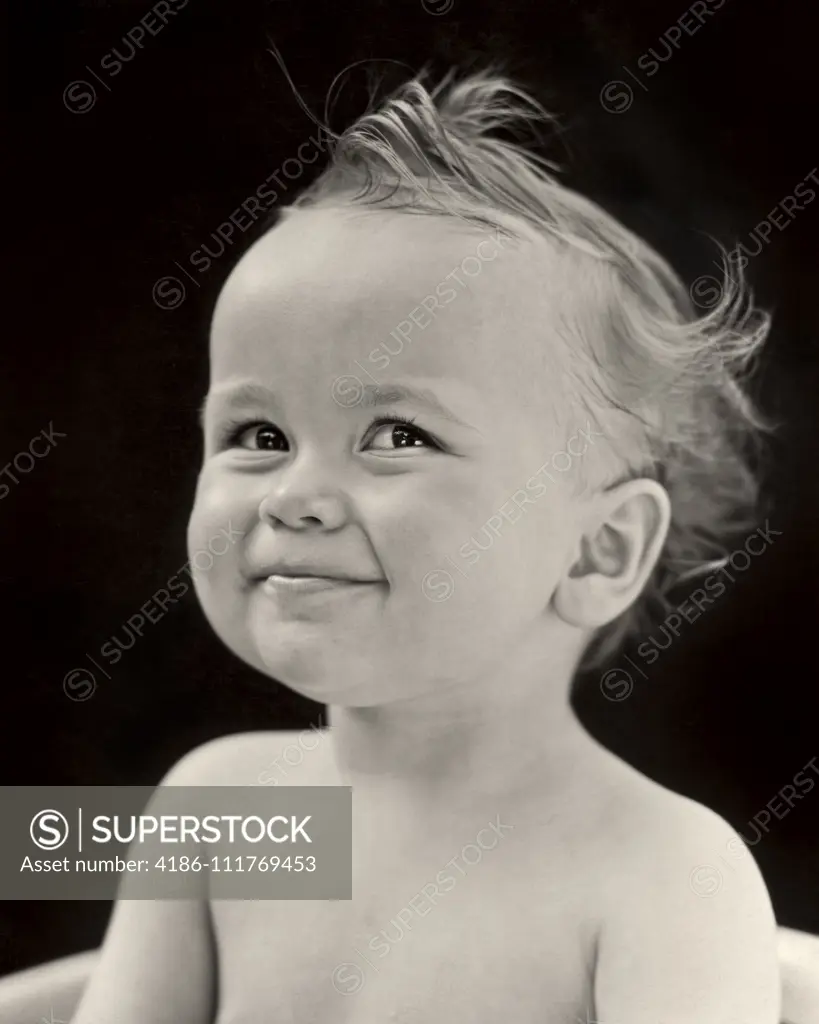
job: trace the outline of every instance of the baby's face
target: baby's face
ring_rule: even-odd
[[[205,420],[205,453],[189,527],[189,550],[193,556],[220,534],[239,538],[196,577],[198,596],[217,635],[245,661],[319,702],[366,707],[470,681],[513,664],[525,638],[538,637],[544,648],[567,641],[566,627],[549,607],[554,588],[576,555],[581,508],[572,486],[580,461],[565,471],[566,437],[588,423],[568,393],[548,324],[561,290],[548,273],[548,255],[501,243],[492,231],[471,230],[437,217],[321,209],[297,211],[257,243],[239,263],[219,298],[212,325],[212,373]],[[324,586],[280,578],[298,573],[335,579]]]

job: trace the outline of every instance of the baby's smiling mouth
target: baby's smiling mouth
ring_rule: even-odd
[[[253,572],[253,578],[266,593],[277,595],[288,595],[307,594],[331,591],[350,591],[355,588],[362,588],[385,582],[382,578],[355,574],[339,566],[321,565],[315,562],[283,562],[269,563]]]
[[[309,575],[290,575],[277,573],[270,575],[261,581],[262,589],[267,593],[278,595],[310,594],[331,591],[344,591],[348,592],[353,589],[363,588],[375,585],[378,581],[354,580],[345,578]]]

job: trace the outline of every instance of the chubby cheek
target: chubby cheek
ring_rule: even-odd
[[[411,644],[425,638],[430,652],[436,648],[440,657],[451,656],[453,669],[459,658],[463,666],[508,641],[545,614],[558,581],[571,555],[576,517],[563,493],[556,488],[518,506],[508,500],[514,489],[502,481],[501,485],[445,490],[405,516],[391,543],[385,545],[386,550],[401,561],[393,594],[397,615],[393,625],[400,643]],[[388,556],[383,561],[392,569]]]
[[[437,474],[421,481],[411,473],[402,478],[392,478],[387,486],[372,489],[369,494],[361,496],[358,503],[365,530],[379,562],[390,584],[391,598],[405,606],[424,607],[422,585],[425,575],[447,560],[468,535],[470,519],[467,511],[478,501],[473,488],[465,487],[456,480]]]
[[[197,590],[204,605],[217,587],[223,588],[235,586],[239,579],[239,570],[245,536],[252,525],[252,502],[243,499],[242,488],[229,486],[223,474],[218,474],[205,467],[200,475],[187,530],[188,554]]]
[[[392,494],[368,514],[370,539],[390,584],[391,636],[396,643],[456,648],[467,633],[477,631],[493,639],[522,625],[521,618],[548,603],[549,577],[556,575],[558,515],[543,502],[504,517],[497,513],[513,490],[502,481],[473,476],[464,482],[453,473],[428,493],[418,489]]]

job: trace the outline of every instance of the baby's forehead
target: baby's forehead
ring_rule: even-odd
[[[362,309],[389,312],[394,318],[403,311],[409,313],[428,299],[427,307],[450,305],[465,317],[471,308],[480,317],[530,315],[543,315],[543,302],[556,302],[565,292],[568,256],[533,234],[512,236],[511,231],[522,227],[508,219],[505,228],[464,223],[452,216],[342,206],[287,210],[281,221],[244,256],[229,279],[220,302],[223,306],[232,299],[273,309],[280,307],[283,315],[293,315],[300,306],[306,310],[332,305],[338,317],[360,315]]]
[[[215,378],[246,374],[246,356],[264,372],[265,352],[278,372],[291,378],[355,372],[354,362],[368,369],[387,363],[409,376],[451,372],[486,387],[487,380],[506,381],[523,402],[543,369],[552,379],[565,376],[566,345],[558,337],[570,319],[578,273],[568,254],[513,223],[499,227],[466,224],[453,217],[346,207],[293,209],[243,257],[226,284],[213,319],[212,350]]]

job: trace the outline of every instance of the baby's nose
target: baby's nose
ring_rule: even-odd
[[[348,518],[347,498],[330,479],[328,474],[319,472],[317,468],[299,467],[293,466],[279,471],[264,496],[259,507],[259,518],[273,525],[283,525],[295,530],[316,529],[334,530],[344,525]]]

